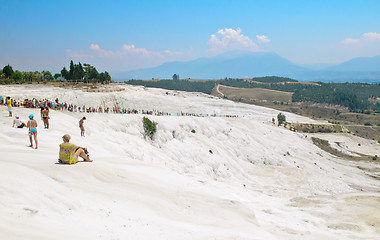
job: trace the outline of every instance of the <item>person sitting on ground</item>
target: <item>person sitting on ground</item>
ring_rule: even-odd
[[[60,163],[69,164],[74,164],[78,162],[78,156],[82,157],[84,161],[88,162],[92,162],[93,161],[89,159],[89,155],[85,153],[87,153],[87,148],[81,147],[71,143],[69,143],[71,137],[69,134],[65,134],[62,138],[64,142],[60,144],[59,157],[59,161]]]
[[[25,123],[20,120],[18,115],[16,115],[14,120],[13,123],[13,127],[15,127],[15,124],[17,128],[23,128],[25,125],[26,127]]]

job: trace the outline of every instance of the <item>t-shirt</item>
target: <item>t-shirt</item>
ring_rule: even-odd
[[[18,128],[21,124],[21,120],[19,119],[14,119],[15,124]]]
[[[78,162],[78,158],[75,154],[75,152],[77,148],[77,146],[71,143],[67,143],[65,142],[60,144],[59,159],[60,160],[64,163],[67,164],[74,164]]]
[[[8,100],[7,101],[7,105],[8,107],[12,107],[12,103],[10,99]]]

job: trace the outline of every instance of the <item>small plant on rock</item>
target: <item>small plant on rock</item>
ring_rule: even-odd
[[[286,119],[285,115],[280,112],[277,116],[278,124],[279,126],[283,124],[284,123],[286,123]]]
[[[144,139],[147,135],[152,141],[153,139],[153,137],[157,130],[157,122],[152,121],[146,117],[143,117],[143,125],[145,134]]]

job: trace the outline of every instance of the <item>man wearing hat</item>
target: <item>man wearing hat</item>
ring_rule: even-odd
[[[29,119],[27,123],[27,128],[28,126],[29,131],[28,133],[31,145],[28,147],[32,147],[33,149],[33,144],[32,137],[33,135],[34,139],[36,147],[35,146],[36,150],[38,148],[37,131],[37,121],[33,119],[34,117],[34,115],[32,113],[30,116],[29,114]]]
[[[71,137],[69,134],[65,134],[62,138],[64,142],[60,144],[59,157],[59,161],[60,163],[69,164],[74,164],[78,162],[78,158],[79,156],[83,158],[85,162],[91,162],[93,161],[89,159],[89,155],[87,153],[87,149],[83,147],[77,146],[75,144],[69,143]]]
[[[16,115],[14,120],[13,123],[13,127],[22,128],[25,126],[26,126],[25,123],[20,120],[18,115]]]

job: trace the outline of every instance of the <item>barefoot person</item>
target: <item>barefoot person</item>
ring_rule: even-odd
[[[14,120],[13,123],[13,127],[22,128],[26,126],[25,123],[20,120],[18,115],[16,115]]]
[[[85,128],[84,130],[84,126],[83,123],[84,125],[84,120],[86,120],[86,117],[83,117],[79,122],[79,127],[81,131],[81,136],[84,136]]]
[[[62,138],[64,142],[60,144],[59,157],[59,161],[60,163],[69,164],[74,164],[78,162],[78,156],[82,157],[84,161],[88,162],[92,162],[93,161],[89,159],[89,155],[87,153],[86,155],[87,149],[83,147],[77,146],[69,142],[71,138],[69,134],[65,134]]]
[[[31,145],[29,146],[33,148],[33,143],[32,136],[33,136],[35,143],[36,147],[34,148],[36,149],[38,148],[37,131],[37,121],[33,119],[34,117],[34,116],[33,114],[29,115],[29,119],[27,123],[27,126],[29,130],[29,133],[28,133]]]
[[[48,107],[46,107],[41,111],[41,115],[44,123],[44,128],[48,129],[49,127],[49,111]]]

